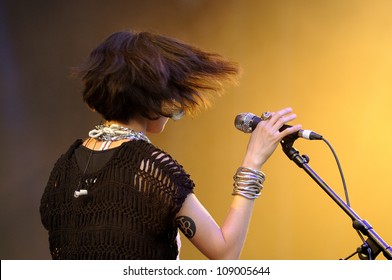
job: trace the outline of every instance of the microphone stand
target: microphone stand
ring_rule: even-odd
[[[360,259],[375,259],[380,252],[383,252],[383,254],[388,260],[392,260],[392,248],[385,242],[382,239],[373,229],[371,225],[366,221],[360,218],[315,172],[308,166],[309,157],[305,155],[301,156],[297,150],[292,146],[297,137],[291,136],[293,137],[288,136],[281,140],[282,149],[289,159],[293,161],[301,168],[325,191],[352,220],[353,228],[360,231],[367,239],[361,246],[357,248],[356,253],[352,254],[350,257],[357,253],[358,253]]]

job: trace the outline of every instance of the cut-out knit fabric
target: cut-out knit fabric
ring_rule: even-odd
[[[180,165],[167,154],[149,143],[142,141],[131,141],[124,143],[115,152],[111,158],[101,169],[82,178],[83,185],[88,191],[87,195],[74,198],[74,192],[78,187],[82,173],[77,163],[74,152],[76,148],[82,144],[82,140],[78,140],[57,161],[52,171],[41,200],[40,211],[42,223],[49,233],[49,247],[53,259],[176,259],[178,252],[176,238],[178,231],[174,221],[175,215],[180,209],[187,195],[193,192],[194,183]]]

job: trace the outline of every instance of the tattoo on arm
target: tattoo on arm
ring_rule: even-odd
[[[177,226],[187,238],[193,238],[196,232],[196,225],[194,221],[189,217],[185,216],[180,216],[175,219],[175,222]]]

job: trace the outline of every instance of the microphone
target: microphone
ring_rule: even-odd
[[[237,115],[234,122],[236,128],[245,133],[250,133],[255,129],[257,125],[262,119],[259,117],[252,113],[240,113],[242,114]],[[310,140],[322,140],[323,136],[316,133],[310,130],[298,130],[300,131],[294,133],[287,136],[285,137],[290,137],[295,139],[299,137]],[[278,130],[281,132],[286,129],[290,127],[292,127],[288,125],[284,125]]]

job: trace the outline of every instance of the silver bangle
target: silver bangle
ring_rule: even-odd
[[[232,195],[239,195],[244,197],[248,199],[255,199],[260,196],[264,181],[265,181],[265,174],[261,171],[250,168],[244,167],[239,167],[234,177],[234,181],[233,186],[234,186]]]

